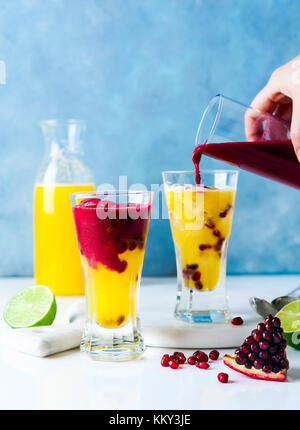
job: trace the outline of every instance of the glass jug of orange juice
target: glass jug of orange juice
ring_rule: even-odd
[[[34,259],[36,283],[48,286],[56,295],[84,295],[84,283],[71,206],[70,193],[95,190],[92,172],[84,164],[82,157],[82,136],[85,130],[85,122],[77,120],[48,120],[39,122],[46,142],[46,153],[36,179],[34,201]]]

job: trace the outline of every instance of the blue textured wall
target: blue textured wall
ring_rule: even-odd
[[[7,64],[7,85],[0,87],[0,191],[1,199],[0,222],[0,275],[30,275],[32,271],[32,191],[36,172],[42,157],[44,143],[36,123],[40,118],[72,117],[88,119],[87,143],[90,167],[94,170],[97,182],[116,182],[118,175],[129,174],[129,182],[160,183],[162,170],[192,168],[191,157],[197,126],[204,108],[211,97],[220,92],[248,104],[256,93],[265,83],[272,70],[300,52],[300,4],[298,0],[112,0],[18,0],[10,1],[0,0],[0,58]],[[300,192],[244,172],[240,176],[238,196],[228,263],[229,273],[275,273],[300,272]],[[144,269],[145,274],[169,274],[175,271],[174,255],[168,221],[153,221],[150,229]],[[217,167],[220,163],[206,159],[204,167]]]

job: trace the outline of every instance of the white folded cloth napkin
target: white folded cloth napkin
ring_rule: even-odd
[[[45,326],[17,329],[13,329],[6,327],[1,327],[0,336],[0,343],[6,347],[12,348],[24,353],[35,356],[42,357],[48,356],[60,352],[78,347],[80,345],[83,329],[83,325],[85,313],[85,303],[83,297],[72,304],[67,312],[67,318],[56,318],[55,323],[50,326]],[[60,323],[60,320],[64,320],[64,323]]]

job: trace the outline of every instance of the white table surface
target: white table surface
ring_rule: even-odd
[[[100,363],[88,359],[85,354],[76,349],[44,358],[29,356],[1,346],[0,353],[0,409],[171,409],[300,409],[300,352],[289,347],[287,352],[290,363],[288,381],[283,383],[262,381],[251,379],[237,373],[223,365],[222,360],[212,363],[210,369],[204,371],[188,365],[177,371],[160,366],[160,359],[163,353],[170,353],[175,350],[149,347],[142,359],[133,362],[115,363]],[[244,316],[238,309],[245,309],[249,296],[254,295],[268,299],[284,294],[300,284],[300,276],[244,276],[228,277],[227,285],[232,314]],[[2,278],[0,280],[1,314],[6,301],[17,291],[33,283],[31,278]],[[144,278],[142,282],[141,300],[143,309],[143,296],[146,297],[150,289],[159,284],[163,288],[174,288],[174,296],[176,289],[176,278]],[[217,373],[223,370],[229,374],[230,383],[222,384],[217,381]],[[255,320],[255,313],[249,309],[246,317]],[[234,352],[232,349],[222,349],[221,354]],[[194,351],[185,349],[186,355]],[[3,331],[3,321],[0,326]]]

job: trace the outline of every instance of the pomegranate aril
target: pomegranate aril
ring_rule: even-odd
[[[255,341],[258,342],[260,341],[262,337],[261,333],[257,330],[253,330],[252,332],[252,336]]]
[[[252,336],[248,336],[245,340],[245,342],[244,343],[248,345],[251,345],[253,342],[253,340]]]
[[[186,266],[188,267],[186,268],[193,270],[197,270],[198,266],[198,264],[191,264]]]
[[[241,317],[236,317],[232,319],[231,322],[233,325],[242,325],[244,321],[243,320]]]
[[[245,364],[244,364],[247,369],[251,369],[253,364],[249,361],[246,361]]]
[[[272,323],[274,327],[279,328],[281,327],[281,322],[279,318],[278,317],[274,317],[272,320]]]
[[[173,358],[172,357],[169,361],[169,367],[171,367],[173,369],[177,369],[179,367],[179,363]]]
[[[164,367],[169,367],[169,360],[170,358],[168,354],[167,354],[163,355],[163,356],[161,360],[161,365]]]
[[[281,371],[279,370],[281,370],[279,366],[273,365],[272,368],[272,372],[277,373]]]
[[[261,350],[267,350],[270,346],[270,344],[266,341],[261,341],[260,343],[259,341],[259,346]]]
[[[263,366],[263,361],[260,359],[256,359],[253,364],[255,365],[253,366],[257,369],[261,369]]]
[[[289,366],[289,361],[286,359],[282,359],[280,363],[280,367],[283,369],[287,369]]]
[[[207,249],[211,249],[212,247],[212,245],[208,244],[200,244],[199,247],[200,250],[203,251]]]
[[[200,353],[198,353],[195,357],[197,362],[206,362],[208,361],[208,357],[206,353],[202,352]]]
[[[209,358],[212,360],[217,360],[219,357],[219,351],[215,350],[212,350],[209,354]]]
[[[259,344],[256,342],[254,342],[251,346],[251,351],[255,353],[256,351],[257,353],[260,349]]]
[[[245,354],[249,354],[250,352],[250,347],[247,345],[242,345],[240,349],[240,351],[244,353]]]
[[[265,325],[267,331],[271,333],[273,333],[275,328],[274,327],[272,323],[270,322]]]
[[[196,365],[196,367],[203,369],[207,369],[211,366],[206,362],[197,362]]]
[[[270,346],[269,351],[271,355],[272,353],[272,355],[276,353],[278,349],[279,348],[275,345],[271,345],[273,346]]]
[[[196,361],[195,357],[192,356],[188,358],[187,363],[191,365],[193,365],[197,362]]]
[[[247,360],[253,361],[251,362],[255,361],[256,357],[257,358],[256,354],[255,354],[252,352],[249,353],[247,358],[249,359]]]
[[[273,338],[273,342],[276,344],[278,344],[282,341],[282,337],[280,333],[276,332],[278,333],[274,333],[272,337]]]
[[[192,277],[192,280],[196,282],[200,279],[201,273],[198,271],[194,273]]]
[[[277,364],[281,362],[282,358],[279,354],[274,355],[272,357],[272,361]]]
[[[267,341],[271,341],[272,337],[271,333],[270,333],[267,331],[263,332],[262,335],[263,339]]]
[[[261,351],[259,354],[259,358],[264,360],[268,360],[270,356],[268,352],[269,351]]]
[[[228,381],[228,374],[226,373],[219,373],[217,377],[218,377],[219,382],[223,383],[227,383]]]
[[[265,328],[265,324],[264,323],[260,323],[257,325],[257,329],[260,333],[264,332]]]
[[[263,371],[263,372],[267,373],[271,373],[272,369],[271,365],[267,364],[265,365],[264,365],[262,369]]]
[[[241,365],[242,365],[246,362],[247,358],[243,353],[239,352],[236,356],[236,362]]]
[[[269,314],[265,319],[264,323],[267,324],[271,322],[273,318],[273,315]]]
[[[285,348],[287,344],[287,342],[285,338],[283,338],[280,343],[280,347],[283,348]]]
[[[182,354],[181,354],[177,356],[179,363],[180,364],[184,364],[186,360],[186,357]]]

